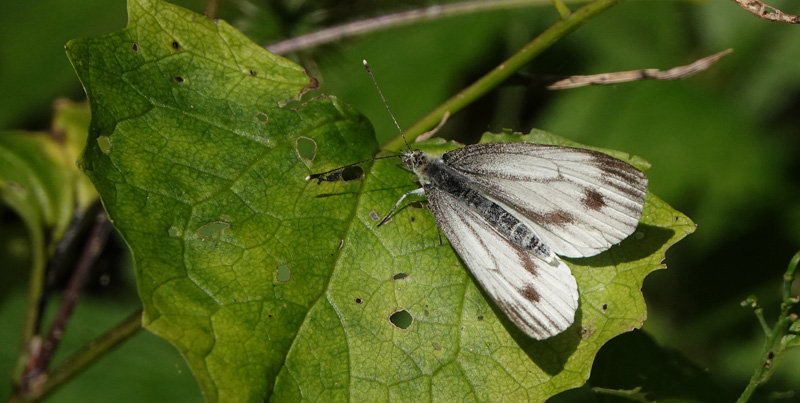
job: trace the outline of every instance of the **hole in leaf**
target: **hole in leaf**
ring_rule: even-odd
[[[275,278],[277,282],[281,283],[285,283],[289,281],[291,277],[290,271],[287,265],[282,263],[277,266],[276,271]]]
[[[482,315],[478,315],[477,318],[478,321],[482,321],[484,320],[484,316]]]
[[[179,237],[181,233],[179,229],[177,227],[173,226],[168,229],[168,236],[173,237]]]
[[[376,211],[372,210],[369,214],[370,219],[371,219],[376,222],[380,221],[380,217]]]
[[[409,219],[411,222],[415,222],[415,218],[414,216],[410,216]]]
[[[605,311],[608,309],[608,304],[603,304],[602,306],[602,310]]]
[[[399,272],[393,276],[393,280],[397,281],[400,280],[405,279],[409,275],[403,272]]]
[[[296,139],[296,146],[295,148],[298,156],[303,159],[310,161],[313,161],[316,155],[317,149],[317,145],[315,141],[305,136],[301,136]]]
[[[355,303],[360,304],[364,303],[362,302],[364,301],[360,298],[355,298]]]
[[[174,50],[178,50],[180,49],[180,45],[177,41],[173,41],[171,45]]]
[[[102,135],[104,136],[99,136],[96,140],[101,150],[104,154],[110,154],[113,145],[109,137],[110,136],[106,136]]]
[[[185,79],[183,77],[179,76],[175,76],[173,79],[174,82],[179,83],[184,83],[185,81]]]
[[[268,115],[263,112],[258,112],[256,115],[256,122],[260,124],[266,124],[269,122],[269,118]]]
[[[250,70],[250,75],[255,77],[255,75],[256,77],[258,73],[254,70]]]
[[[363,177],[363,169],[358,166],[351,166],[345,168],[342,172],[341,177],[343,181],[349,181],[358,180]]]
[[[213,236],[224,230],[229,228],[231,225],[225,222],[216,221],[204,225],[197,230],[197,234],[199,237],[206,238]]]
[[[403,329],[408,329],[411,325],[413,321],[413,317],[408,311],[404,310],[395,311],[389,318],[389,321],[398,328]]]
[[[133,52],[138,53],[139,51],[139,47],[138,43],[133,42],[132,47]]]

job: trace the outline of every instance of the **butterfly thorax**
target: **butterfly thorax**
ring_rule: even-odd
[[[423,186],[429,183],[426,179],[427,177],[427,170],[430,160],[429,155],[419,149],[403,153],[402,160],[408,169],[416,175]]]

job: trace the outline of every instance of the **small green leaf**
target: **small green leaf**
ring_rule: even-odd
[[[87,106],[66,101],[58,101],[50,133],[20,132],[0,132],[0,199],[21,217],[27,228],[33,251],[33,265],[41,268],[47,257],[68,227],[76,208],[84,209],[97,198],[97,194],[75,164],[79,149],[85,141],[90,117]]]
[[[574,327],[547,341],[532,341],[512,325],[479,289],[448,244],[441,244],[432,215],[416,200],[402,205],[387,224],[376,226],[403,193],[416,187],[414,176],[389,159],[367,164],[345,176],[350,180],[320,184],[304,181],[305,176],[371,157],[377,149],[370,126],[363,117],[333,97],[321,97],[302,103],[290,103],[314,84],[301,68],[256,46],[228,25],[155,0],[130,0],[128,28],[106,36],[69,42],[68,53],[92,103],[93,121],[82,165],[98,188],[111,218],[133,252],[145,326],[174,344],[184,354],[208,401],[272,401],[501,400],[536,401],[584,383],[597,350],[611,337],[642,325],[646,313],[640,290],[645,275],[661,266],[665,249],[694,229],[692,222],[649,193],[640,227],[634,235],[597,257],[568,261],[580,285],[581,301]],[[506,134],[492,141],[566,141],[542,133],[526,136]],[[457,146],[439,141],[426,144],[426,150],[442,152]],[[643,160],[629,159],[639,167],[647,166]]]

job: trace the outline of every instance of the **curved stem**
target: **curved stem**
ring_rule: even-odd
[[[515,54],[474,83],[432,111],[414,124],[405,131],[406,139],[410,142],[430,128],[435,127],[441,120],[445,113],[453,114],[462,109],[498,85],[553,44],[595,16],[621,1],[622,0],[596,0],[575,11],[566,18],[557,22],[522,48]],[[381,147],[386,150],[400,150],[404,143],[401,136],[397,136]]]

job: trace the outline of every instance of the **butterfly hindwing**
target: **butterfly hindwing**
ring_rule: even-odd
[[[434,187],[425,187],[425,192],[436,221],[456,251],[485,291],[506,314],[513,323],[530,336],[537,339],[543,339],[560,333],[572,324],[577,306],[578,297],[577,284],[569,269],[561,259],[551,253],[547,261],[511,243],[501,235],[479,214],[448,193]]]

